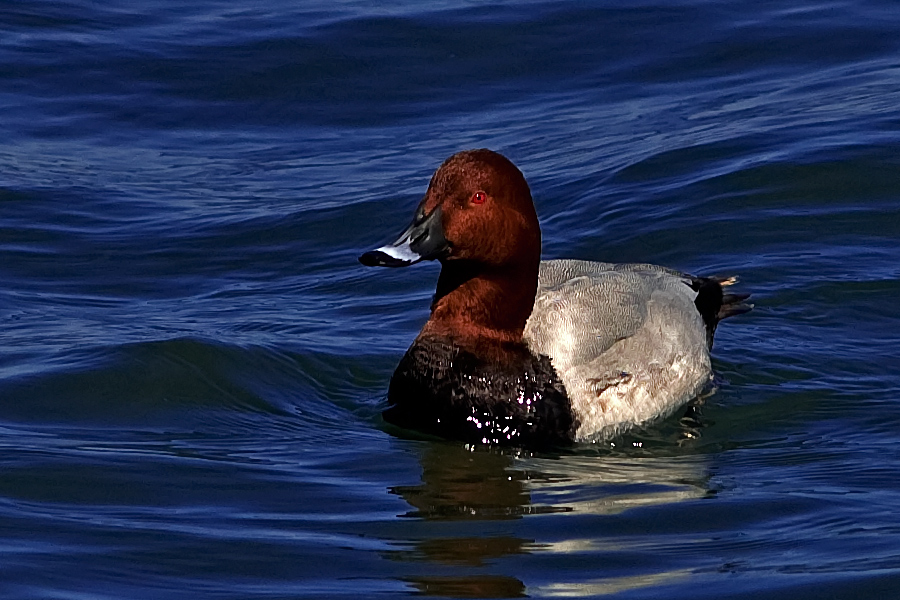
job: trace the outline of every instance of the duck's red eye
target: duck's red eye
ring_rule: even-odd
[[[482,191],[478,191],[473,195],[472,199],[472,203],[477,204],[483,204],[486,199],[486,194]]]

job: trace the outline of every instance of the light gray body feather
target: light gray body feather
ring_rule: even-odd
[[[712,376],[704,322],[694,304],[697,293],[689,286],[690,278],[678,272],[653,265],[604,263],[575,260],[554,260],[541,262],[534,309],[526,325],[524,337],[532,351],[549,356],[567,390],[579,422],[577,438],[594,440],[610,438],[635,425],[669,414],[698,394]]]

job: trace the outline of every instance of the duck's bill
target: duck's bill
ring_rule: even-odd
[[[359,257],[360,263],[366,266],[403,267],[425,260],[432,260],[446,257],[451,247],[444,236],[441,221],[441,210],[439,206],[427,216],[418,214],[413,222],[400,236],[395,242],[365,253]]]
[[[398,240],[391,244],[366,252],[359,257],[359,262],[365,266],[401,267],[411,265],[424,259],[422,255],[412,250],[410,235],[413,227],[409,227],[401,236]]]

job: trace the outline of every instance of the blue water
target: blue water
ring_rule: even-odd
[[[476,3],[450,0],[372,8],[365,2],[4,0],[0,7],[0,597],[23,599],[517,597],[884,599],[900,594],[900,144],[900,12],[893,0],[638,1]],[[398,437],[379,418],[391,371],[425,319],[438,270],[432,263],[401,270],[364,269],[356,255],[388,240],[406,224],[435,167],[454,151],[489,146],[516,161],[532,186],[544,233],[544,256],[656,263],[700,274],[739,275],[757,308],[720,326],[714,353],[718,388],[687,419],[678,415],[605,445],[583,445],[552,456]]]

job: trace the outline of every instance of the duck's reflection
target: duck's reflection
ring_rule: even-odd
[[[391,492],[402,496],[414,509],[404,516],[436,520],[468,519],[473,520],[497,520],[517,518],[524,514],[553,509],[548,507],[536,507],[532,505],[530,494],[524,484],[533,476],[525,471],[512,467],[516,455],[487,450],[471,450],[465,446],[439,443],[429,446],[421,460],[423,469],[422,483],[415,486],[400,486],[392,488]]]
[[[513,456],[491,451],[472,451],[461,445],[436,443],[428,447],[421,459],[423,473],[420,485],[393,487],[390,492],[400,495],[412,508],[403,517],[423,519],[434,524],[435,531],[455,531],[451,524],[455,521],[501,522],[516,519],[533,510],[529,493],[524,486],[528,473],[512,468]],[[458,530],[458,535],[439,535],[418,540],[411,548],[389,553],[391,559],[404,561],[425,562],[437,567],[435,575],[410,577],[405,580],[421,594],[460,598],[500,598],[521,597],[525,595],[525,584],[514,576],[481,572],[500,558],[528,553],[534,541],[497,530],[489,535],[476,535],[483,532],[483,528],[470,526]],[[466,574],[458,575],[461,566]]]
[[[430,443],[422,448],[422,481],[419,485],[394,487],[389,491],[402,497],[412,508],[401,516],[410,520],[402,548],[386,553],[390,560],[430,565],[426,570],[416,566],[405,580],[418,594],[462,598],[502,598],[527,596],[527,590],[522,578],[530,579],[531,569],[540,569],[551,556],[576,552],[617,551],[616,545],[593,531],[582,531],[561,513],[612,515],[633,507],[676,502],[709,494],[702,457],[680,456],[667,458],[621,455],[574,455],[543,457],[481,449],[473,450],[454,443]],[[642,587],[666,578],[663,572],[626,580],[604,580],[605,589]],[[551,579],[555,573],[542,573],[530,584],[544,594],[555,595],[554,590],[571,590],[567,582]],[[553,522],[521,520],[525,515],[546,514]],[[542,542],[534,532],[552,532]]]
[[[407,583],[413,586],[419,594],[426,595],[456,598],[510,598],[527,597],[525,585],[519,580],[513,577],[509,577],[493,575],[472,575],[474,576],[456,577],[452,576],[414,577],[407,579]]]

